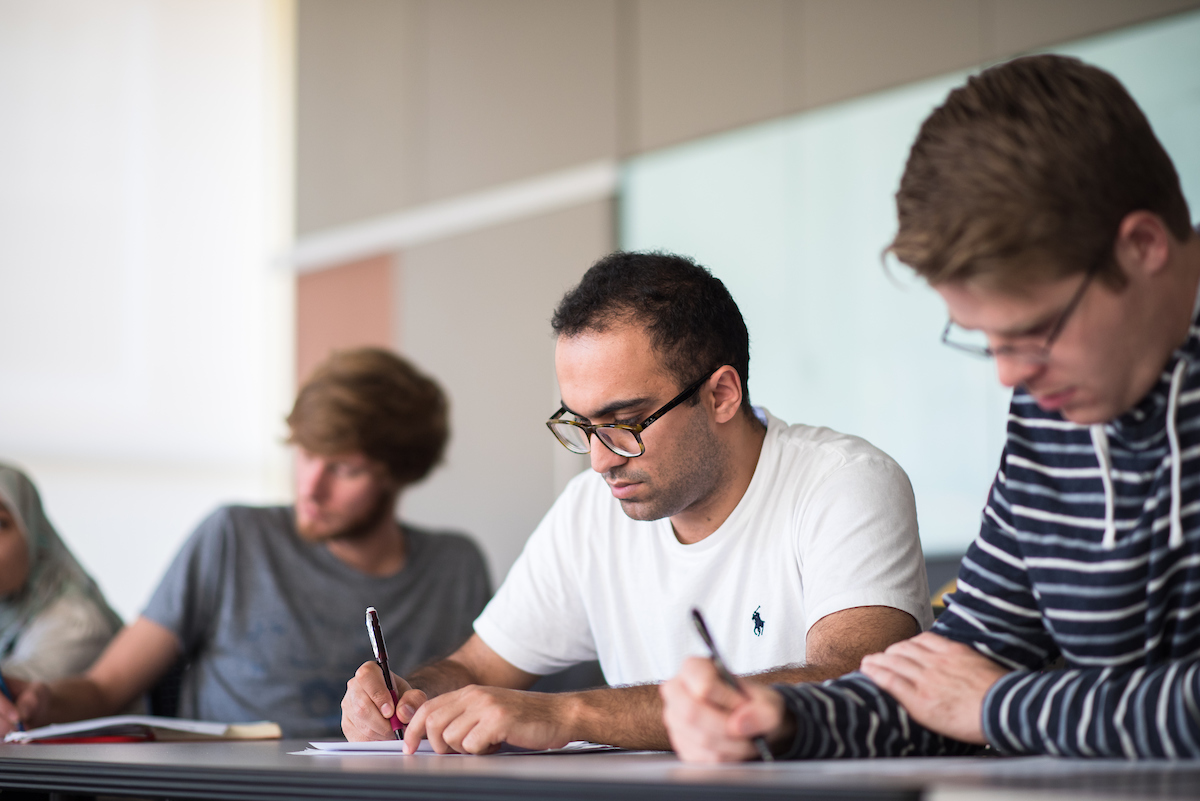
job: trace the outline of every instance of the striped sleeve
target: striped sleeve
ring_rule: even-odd
[[[1008,674],[992,687],[984,703],[984,732],[990,744],[1002,753],[1121,758],[1200,758],[1200,720],[1200,660],[1192,659],[1133,669],[1093,668],[1041,672],[1019,671]]]
[[[1017,544],[1010,506],[1004,495],[1006,458],[1002,458],[983,516],[980,534],[962,561],[956,592],[950,596],[947,611],[935,622],[932,632],[971,646],[1009,669],[1037,670],[1045,666],[1059,654],[1051,636],[1044,628],[1025,564]],[[859,672],[822,684],[805,684],[778,687],[798,728],[787,757],[796,759],[955,755],[977,753],[981,747],[941,736],[913,721],[895,699]]]
[[[1043,623],[1043,617],[1032,587],[1025,560],[1018,546],[1017,531],[1013,523],[1011,506],[1006,496],[1008,452],[1006,448],[984,511],[979,534],[963,558],[958,575],[956,592],[947,597],[947,608],[931,629],[934,633],[968,645],[1009,669],[1041,669],[1058,657],[1059,650]]]
[[[785,759],[819,759],[967,755],[981,752],[981,747],[939,735],[913,721],[892,696],[882,690],[860,672],[819,684],[777,685],[796,724],[796,734],[788,751],[780,756]]]

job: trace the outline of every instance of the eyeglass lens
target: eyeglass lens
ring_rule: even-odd
[[[1025,363],[1045,363],[1048,349],[1046,340],[1029,343],[1003,345],[996,348],[990,347],[986,335],[979,331],[962,329],[951,322],[947,326],[942,339],[943,343],[953,348],[981,358],[993,358],[998,355]]]
[[[595,433],[609,449],[621,456],[633,457],[642,454],[642,449],[638,440],[634,433],[626,429],[602,427],[595,429]],[[551,429],[559,440],[571,451],[582,454],[590,452],[590,442],[587,432],[581,427],[566,421],[556,421]]]

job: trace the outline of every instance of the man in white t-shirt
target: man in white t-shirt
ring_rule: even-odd
[[[672,677],[686,656],[705,653],[689,619],[692,606],[701,608],[730,668],[760,683],[823,680],[856,668],[861,658],[930,626],[931,614],[911,486],[899,465],[864,440],[822,428],[788,425],[748,403],[748,331],[725,285],[690,260],[662,254],[615,253],[595,264],[555,312],[556,368],[563,404],[547,424],[565,447],[591,456],[592,470],[573,479],[534,533],[497,594],[475,623],[475,633],[455,655],[394,681],[401,699],[394,705],[377,665],[366,662],[349,683],[343,703],[343,733],[352,740],[392,738],[391,714],[408,724],[404,739],[410,752],[427,736],[438,752],[490,753],[503,742],[529,748],[557,747],[578,739],[636,748],[669,749],[656,683]],[[610,688],[555,695],[521,692],[540,676],[598,657]]]

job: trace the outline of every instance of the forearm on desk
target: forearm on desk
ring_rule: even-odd
[[[925,728],[909,717],[907,713],[893,698],[859,672],[822,684],[781,685],[788,714],[795,725],[792,743],[782,751],[785,759],[819,759],[913,756],[940,756],[974,754],[983,749],[979,746],[954,740]]]
[[[671,750],[663,720],[662,704],[657,683],[622,687],[603,688],[562,694],[558,698],[564,706],[572,739],[604,743],[638,750]]]
[[[49,716],[54,723],[117,714],[154,686],[180,657],[182,648],[177,635],[164,626],[145,617],[141,617],[122,629],[85,675],[50,683]]]
[[[820,682],[840,677],[855,670],[842,664],[832,665],[801,665],[781,667],[759,673],[747,674],[740,677],[744,680],[760,684],[770,685],[779,683],[792,684],[811,682]]]
[[[81,720],[114,714],[123,708],[124,704],[118,703],[108,695],[98,683],[85,676],[60,680],[49,684],[47,704],[41,715],[27,723],[36,726]]]
[[[540,714],[550,715],[559,733],[571,740],[586,740],[640,749],[668,750],[670,746],[663,719],[662,703],[657,683],[541,696],[542,700],[530,707],[513,698],[506,701],[516,709],[541,708]],[[431,699],[461,690],[471,685],[521,690],[530,686],[537,677],[514,666],[496,653],[476,634],[450,657],[417,670],[405,678],[409,686]],[[842,659],[831,659],[816,665],[783,668],[747,677],[750,682],[761,683],[820,681],[846,672]],[[419,704],[415,698],[407,703]]]
[[[453,659],[445,659],[419,669],[406,678],[410,686],[425,693],[429,699],[460,689],[469,685],[485,683],[466,665]]]
[[[444,659],[418,669],[405,679],[411,687],[424,693],[428,699],[473,685],[499,687],[520,690],[526,689],[536,680],[537,676],[517,668],[494,651],[479,635],[475,633],[457,651]]]
[[[623,687],[606,688],[563,694],[562,699],[568,710],[568,718],[572,723],[573,738],[637,749],[656,750],[670,750],[671,746],[663,720],[662,702],[658,683]],[[748,681],[763,684],[821,681],[839,675],[837,667],[795,666],[741,677]]]
[[[996,683],[985,699],[983,711],[984,730],[989,742],[1002,753],[1139,759],[1154,758],[1197,758],[1200,754],[1200,716],[1196,712],[1196,700],[1200,695],[1200,660],[1190,659],[1134,668],[1096,668],[1013,672]]]

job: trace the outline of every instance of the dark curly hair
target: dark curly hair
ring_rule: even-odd
[[[571,337],[590,332],[602,332],[614,325],[633,323],[643,326],[650,336],[651,344],[682,387],[692,383],[706,372],[727,364],[736,369],[741,383],[743,411],[752,415],[748,391],[749,337],[742,315],[725,285],[702,266],[685,257],[667,253],[614,252],[598,261],[587,271],[578,285],[563,296],[552,318],[552,328],[559,337]]]
[[[289,441],[315,454],[330,455],[359,452],[384,464],[393,478],[403,486],[421,480],[440,460],[449,437],[447,399],[439,386],[398,355],[377,347],[336,352],[317,367],[299,392],[287,422],[291,430]]]

